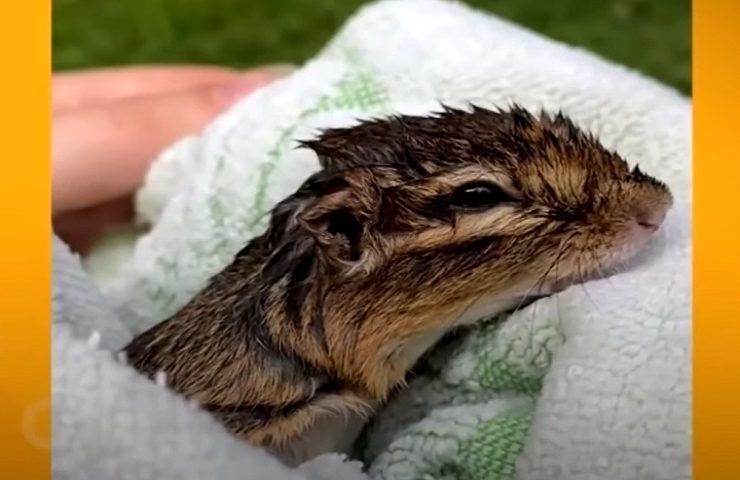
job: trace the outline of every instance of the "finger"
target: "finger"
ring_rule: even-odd
[[[243,75],[241,71],[215,66],[152,66],[142,66],[95,69],[79,72],[67,72],[55,73],[52,80],[52,103],[53,111],[75,109],[99,105],[127,98],[160,94],[193,88],[200,86],[227,83],[237,81]],[[276,65],[253,70],[247,73],[272,75],[289,67]]]
[[[87,252],[95,240],[109,228],[130,223],[134,216],[133,197],[125,196],[91,208],[70,212],[61,213],[53,218],[53,227],[55,234],[67,243],[75,252],[82,253]]]
[[[53,158],[52,173],[52,204],[54,213],[84,208],[131,193],[140,185],[150,162],[159,151],[181,137],[198,132],[210,119],[233,103],[237,99],[268,83],[273,78],[260,74],[242,75],[239,81],[228,85],[204,86],[176,93],[126,99],[102,106],[54,113],[52,139]]]

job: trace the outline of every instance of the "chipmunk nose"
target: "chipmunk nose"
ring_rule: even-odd
[[[651,232],[656,232],[663,222],[666,216],[668,209],[668,204],[662,202],[658,204],[647,206],[640,206],[635,209],[634,218],[638,226]]]

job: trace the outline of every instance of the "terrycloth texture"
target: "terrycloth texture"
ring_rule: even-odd
[[[426,112],[444,104],[504,105],[513,100],[531,108],[561,109],[633,163],[667,181],[677,199],[660,236],[628,273],[565,291],[480,330],[441,350],[420,368],[421,375],[380,414],[359,445],[371,477],[391,479],[450,478],[593,479],[689,479],[690,453],[689,355],[690,105],[684,97],[647,79],[458,4],[434,0],[389,0],[366,8],[351,20],[322,54],[291,77],[258,92],[223,115],[200,136],[181,141],[156,161],[138,198],[139,219],[153,227],[130,248],[126,241],[101,246],[88,265],[117,315],[131,331],[143,330],[176,310],[230,260],[233,254],[265,227],[265,213],[319,166],[311,151],[293,149],[293,140],[311,137],[318,127],[351,124],[355,118],[402,112]],[[221,461],[225,472],[246,468],[257,455],[237,455],[238,447],[181,402],[109,360],[58,329],[57,365],[54,388],[107,419],[121,413],[128,423],[105,425],[89,458],[74,453],[89,447],[90,435],[66,452],[80,469],[86,463],[121,466],[145,457],[153,472],[216,472]],[[72,435],[102,418],[91,413],[55,430],[55,436]],[[146,432],[133,444],[129,424]],[[158,450],[173,447],[180,466]],[[74,405],[61,402],[62,415]],[[180,435],[191,440],[180,450]],[[315,472],[334,471],[326,463]],[[86,380],[74,381],[79,370]]]
[[[52,383],[53,395],[53,477],[58,480],[143,479],[175,480],[231,479],[236,480],[367,480],[357,462],[349,462],[337,455],[322,456],[296,470],[285,468],[267,453],[246,446],[229,435],[207,414],[193,409],[184,399],[145,379],[132,369],[118,361],[112,352],[130,340],[131,336],[100,300],[99,294],[83,272],[78,260],[59,239],[53,238],[54,291],[52,300],[54,319],[52,339],[53,367]]]

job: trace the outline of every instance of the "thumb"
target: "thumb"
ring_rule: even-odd
[[[238,80],[220,84],[199,85],[191,88],[151,95],[120,99],[109,103],[54,113],[52,143],[53,153],[52,182],[52,197],[53,213],[89,207],[130,194],[141,184],[150,162],[159,151],[181,137],[198,132],[216,115],[230,106],[233,102],[272,81],[276,76],[274,72],[257,71],[239,76]]]

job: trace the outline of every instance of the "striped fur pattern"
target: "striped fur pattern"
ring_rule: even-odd
[[[232,432],[256,445],[281,446],[306,433],[319,416],[334,413],[368,416],[400,385],[419,355],[453,327],[511,307],[533,295],[546,294],[594,275],[633,255],[660,223],[672,201],[667,187],[607,150],[563,115],[533,114],[517,106],[503,110],[445,110],[438,114],[421,117],[400,116],[364,122],[354,127],[329,130],[301,146],[316,151],[323,168],[274,208],[267,233],[251,241],[195,298],[175,315],[137,337],[125,350],[131,365],[150,377],[163,370],[169,387],[199,403]]]

